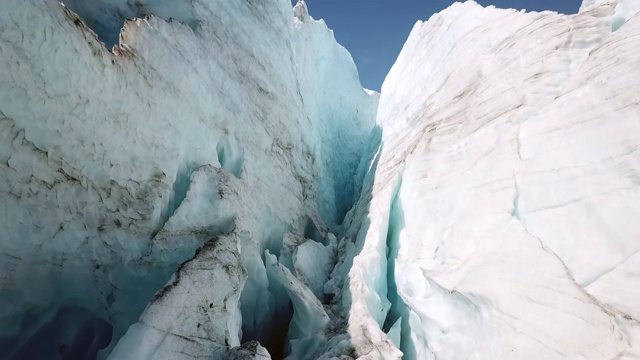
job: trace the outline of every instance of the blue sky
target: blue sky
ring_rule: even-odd
[[[378,91],[386,75],[393,64],[412,28],[416,21],[428,19],[431,15],[444,9],[455,1],[449,0],[306,0],[311,16],[317,19],[324,19],[328,25],[333,30],[337,40],[350,51],[358,68],[363,86]],[[582,0],[476,0],[484,6],[493,5],[504,8],[526,9],[531,11],[552,10],[564,13],[577,13]],[[293,5],[298,1],[292,0]]]

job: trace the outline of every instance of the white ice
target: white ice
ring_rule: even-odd
[[[640,79],[638,50],[640,46],[640,17],[614,4],[595,4],[578,14],[530,13],[483,7],[471,1],[454,5],[427,21],[417,23],[382,88],[377,120],[384,133],[370,201],[360,201],[354,211],[357,234],[353,247],[361,248],[348,268],[348,283],[339,296],[349,299],[349,328],[358,356],[373,359],[535,359],[583,358],[588,359],[638,358],[638,261],[640,227],[635,219],[640,215],[639,160]],[[629,16],[621,27],[611,27],[621,12]]]

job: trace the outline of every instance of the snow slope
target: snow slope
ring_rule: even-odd
[[[639,131],[640,107],[640,16],[637,2],[585,0],[579,14],[531,13],[482,7],[472,1],[456,4],[415,27],[378,95],[362,89],[351,57],[322,21],[314,20],[301,0],[292,11],[287,0],[255,1],[75,0],[3,0],[0,16],[0,322],[0,359],[351,359],[640,359],[640,242]]]

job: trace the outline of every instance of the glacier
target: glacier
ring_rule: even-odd
[[[289,1],[159,0],[3,0],[0,15],[0,189],[0,359],[543,359],[640,359],[640,169],[640,4],[633,0],[584,0],[578,14],[541,13],[483,7],[473,1],[458,3],[416,24],[378,94],[362,88],[351,55],[338,43],[324,21],[312,19],[303,0],[292,9]]]

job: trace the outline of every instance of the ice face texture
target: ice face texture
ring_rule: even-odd
[[[251,2],[204,1],[175,2],[149,1],[135,16],[158,14],[126,22],[111,53],[100,41],[109,41],[117,16],[130,17],[128,1],[69,1],[64,7],[55,1],[7,1],[2,4],[0,46],[0,226],[4,233],[0,249],[0,355],[27,359],[63,356],[75,351],[84,355],[104,347],[97,356],[104,359],[126,332],[113,357],[156,358],[160,352],[173,359],[208,354],[217,358],[244,341],[257,340],[283,350],[285,338],[273,340],[275,323],[285,327],[293,315],[286,290],[268,282],[264,251],[279,256],[284,233],[321,237],[337,225],[357,196],[356,171],[374,123],[378,96],[362,90],[352,59],[322,22],[295,18],[287,1]],[[113,328],[106,336],[98,334],[80,342],[74,340],[84,325],[104,322]],[[224,251],[214,244],[196,254],[197,248],[225,238]],[[141,347],[132,352],[128,345]]]
[[[348,332],[359,356],[380,359],[399,358],[401,350],[405,359],[486,359],[637,358],[638,313],[637,308],[639,225],[634,219],[640,213],[638,180],[639,104],[640,16],[631,16],[620,28],[611,29],[619,10],[612,4],[592,5],[576,15],[567,16],[554,13],[526,13],[482,7],[468,1],[454,6],[416,25],[382,88],[377,122],[384,132],[369,201],[361,201],[356,208],[354,239],[355,255],[339,276],[349,281],[341,295],[350,306]]]
[[[583,12],[604,4],[610,4],[616,9],[612,20],[612,30],[615,31],[619,29],[625,22],[640,12],[640,2],[633,0],[584,0],[580,8],[580,12]]]
[[[640,116],[640,17],[636,1],[585,1],[578,14],[531,13],[482,7],[472,1],[456,4],[415,27],[379,93],[362,90],[352,58],[322,21],[314,21],[302,1],[292,11],[288,1],[117,1],[4,0],[0,20],[0,246],[0,357],[10,359],[333,359],[614,359],[640,359],[640,256],[639,122]]]

